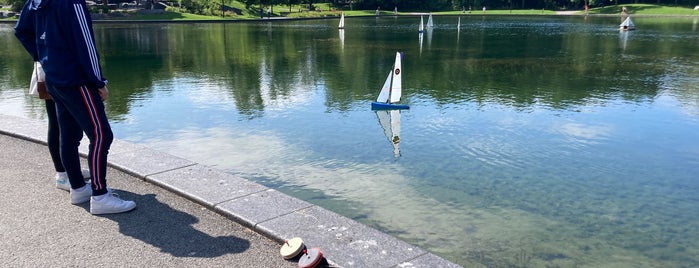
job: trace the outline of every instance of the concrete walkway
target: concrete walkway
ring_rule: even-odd
[[[284,260],[279,254],[280,242],[293,237],[302,237],[309,247],[321,247],[330,267],[460,267],[414,246],[347,218],[306,202],[224,172],[136,144],[115,140],[110,151],[108,177],[109,186],[126,200],[134,200],[138,206],[136,210],[127,213],[101,216],[90,215],[88,203],[76,206],[70,204],[68,192],[54,188],[52,164],[45,143],[46,127],[44,122],[4,115],[0,115],[0,222],[0,267],[84,267],[88,266],[151,267],[195,266],[210,267],[298,267],[297,262]],[[81,152],[86,152],[86,140],[81,147]]]

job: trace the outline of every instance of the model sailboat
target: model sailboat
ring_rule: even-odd
[[[631,17],[627,17],[620,25],[620,30],[624,31],[635,30],[635,26],[632,20],[631,21]]]
[[[371,108],[375,110],[385,109],[383,110],[398,109],[409,109],[408,105],[398,104],[401,98],[402,84],[402,69],[401,64],[402,56],[402,52],[397,52],[394,65],[387,78],[382,88],[376,101],[371,103]]]
[[[433,22],[432,15],[430,12],[428,19],[427,25],[425,25],[429,28],[427,29],[430,29],[434,27]]]
[[[344,29],[345,20],[344,13],[345,12],[342,12],[338,28],[340,29]]]

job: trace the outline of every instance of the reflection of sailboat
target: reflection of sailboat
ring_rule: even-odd
[[[627,17],[620,25],[620,30],[624,31],[635,30],[635,26],[632,20],[631,21],[631,17]]]
[[[457,24],[457,45],[459,44],[460,38],[460,33],[461,23],[461,19],[459,16]],[[457,48],[458,50],[458,47]]]
[[[431,48],[432,32],[433,34],[432,28],[428,28],[426,31],[427,47],[429,49]]]
[[[394,157],[400,157],[400,150],[399,146],[400,142],[400,124],[401,126],[400,110],[389,110],[391,111],[383,110],[375,111],[379,121],[379,123],[383,129],[385,135],[391,143],[393,148]]]
[[[423,16],[421,16],[419,27],[418,31],[420,32],[418,33],[423,33],[424,31],[424,23]]]
[[[409,105],[402,105],[397,103],[401,100],[402,88],[402,70],[401,63],[403,54],[397,51],[396,55],[395,62],[375,102],[371,102],[371,108],[375,110],[382,109],[409,109]]]
[[[426,25],[427,28],[432,28],[434,27],[433,22],[432,15],[430,12],[428,19],[428,21]]]
[[[345,23],[344,11],[343,13],[342,11],[341,16],[338,28],[340,29],[344,29]]]
[[[424,37],[422,36],[425,35],[421,32],[420,34],[419,32],[419,50],[421,56],[422,53],[423,41]]]
[[[341,49],[344,50],[344,29],[339,29],[339,37],[341,45]]]
[[[624,51],[626,50],[629,36],[630,33],[627,31],[620,31],[620,37],[619,35],[620,41],[620,45],[622,49],[622,51]]]

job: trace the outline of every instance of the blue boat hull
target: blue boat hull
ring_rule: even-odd
[[[371,109],[374,110],[396,110],[409,109],[408,105],[395,104],[376,102],[372,102],[371,105]]]

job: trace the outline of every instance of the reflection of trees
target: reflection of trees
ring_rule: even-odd
[[[457,103],[467,101],[482,103],[495,102],[522,108],[537,105],[561,108],[618,99],[633,101],[652,100],[674,71],[687,75],[687,68],[679,69],[673,66],[686,62],[687,52],[695,49],[692,42],[674,43],[643,40],[631,33],[623,50],[620,46],[618,37],[601,34],[589,35],[574,33],[567,34],[565,29],[551,29],[564,34],[545,34],[535,29],[515,28],[505,34],[493,34],[488,21],[465,21],[457,48],[454,33],[443,30],[433,36],[432,45],[419,53],[416,32],[392,32],[389,27],[372,27],[371,23],[399,23],[401,22],[366,20],[367,27],[346,33],[343,46],[332,22],[326,29],[319,21],[306,22],[258,24],[254,23],[178,24],[98,24],[95,33],[112,96],[108,107],[110,116],[117,118],[128,113],[133,101],[143,99],[160,83],[179,76],[193,77],[213,81],[232,97],[239,112],[252,117],[259,116],[270,103],[307,93],[322,85],[328,109],[346,110],[358,102],[368,102],[374,98],[392,62],[392,55],[397,50],[406,51],[404,86],[407,98],[416,93],[440,103]],[[28,81],[29,72],[18,71],[31,68],[31,63],[19,44],[10,34],[0,38],[3,56],[0,60],[3,81],[23,85]],[[696,89],[681,93],[685,99],[698,99]],[[637,55],[657,55],[657,60]]]
[[[537,103],[556,108],[581,105],[614,99],[621,99],[634,101],[652,99],[658,92],[658,81],[668,66],[663,65],[645,64],[637,59],[626,58],[621,55],[617,39],[596,35],[592,36],[576,34],[548,35],[532,30],[525,32],[512,31],[513,38],[495,34],[483,34],[490,29],[467,31],[462,39],[468,40],[458,51],[449,48],[454,41],[437,35],[432,45],[440,49],[439,53],[423,53],[422,58],[427,58],[424,65],[405,63],[407,68],[415,68],[416,77],[414,81],[421,92],[431,97],[438,103],[448,103],[471,101],[482,103],[495,102],[510,106],[527,107]],[[681,51],[676,51],[677,56],[682,55]],[[635,79],[640,76],[644,79]]]
[[[95,36],[102,61],[103,72],[109,81],[110,96],[108,110],[109,117],[118,118],[129,113],[129,107],[134,100],[141,99],[151,91],[153,81],[160,77],[171,78],[171,72],[166,66],[169,49],[168,41],[169,33],[149,26],[129,25],[109,25],[102,27],[95,27]]]
[[[12,87],[21,85],[22,89],[29,83],[32,71],[33,65],[31,56],[25,51],[21,44],[12,33],[12,26],[8,24],[4,25],[0,25],[0,51],[2,56],[0,56],[0,81],[8,81]]]
[[[12,33],[12,28],[15,24],[0,24],[0,97],[2,97],[5,90],[10,89],[22,89],[21,93],[27,92],[33,68],[33,63],[31,57]],[[23,97],[26,104],[24,108],[25,112],[33,118],[45,118],[46,116],[44,101],[24,93]],[[7,109],[7,107],[3,107],[0,109]]]

